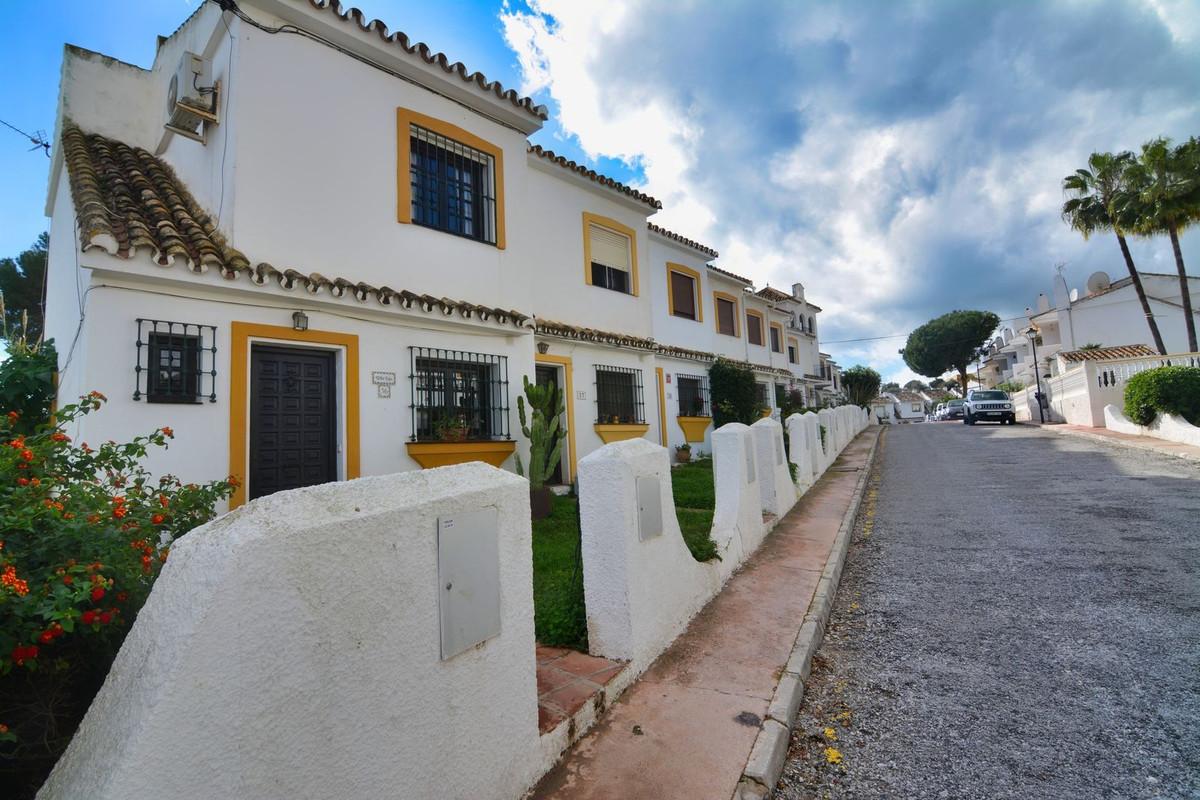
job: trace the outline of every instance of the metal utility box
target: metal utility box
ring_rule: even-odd
[[[640,476],[636,483],[637,488],[639,540],[644,541],[661,535],[663,531],[663,517],[661,497],[661,484],[658,476]]]
[[[439,517],[437,530],[439,603],[441,658],[446,660],[500,633],[501,619],[498,532],[498,512],[495,508]]]

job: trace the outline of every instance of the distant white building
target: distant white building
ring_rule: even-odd
[[[1088,345],[1115,348],[1142,345],[1154,349],[1153,339],[1131,279],[1126,277],[1113,281],[1106,273],[1096,272],[1089,278],[1083,291],[1069,288],[1063,274],[1056,275],[1052,295],[1039,294],[1034,306],[1026,309],[1027,316],[1011,328],[1005,328],[989,345],[990,351],[979,363],[978,378],[986,388],[1007,381],[1017,381],[1027,386],[1035,383],[1033,360],[1034,345],[1026,331],[1035,327],[1038,373],[1043,376],[1060,374],[1062,367],[1056,355],[1080,350]],[[1169,353],[1187,353],[1187,337],[1178,275],[1145,272],[1139,274],[1161,335]],[[1200,302],[1200,277],[1188,276],[1191,294]]]

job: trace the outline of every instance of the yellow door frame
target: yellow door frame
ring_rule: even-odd
[[[577,460],[575,440],[575,427],[573,377],[573,366],[571,357],[545,354],[535,354],[535,364],[556,365],[562,367],[564,378],[564,388],[567,424],[568,468],[567,483],[572,483],[577,472]]]
[[[238,485],[230,499],[230,509],[246,502],[249,425],[249,360],[251,340],[290,342],[341,347],[345,352],[342,378],[345,394],[345,479],[360,477],[360,408],[359,385],[359,343],[357,335],[328,331],[312,330],[298,331],[287,327],[235,321],[231,327],[229,464],[229,474],[237,479]]]
[[[660,436],[660,442],[663,447],[667,447],[668,443],[668,438],[666,424],[666,407],[665,392],[664,371],[662,367],[656,367],[656,373],[658,388],[658,397]]]

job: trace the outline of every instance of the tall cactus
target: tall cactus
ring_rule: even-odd
[[[530,463],[527,477],[520,455],[516,456],[517,473],[528,478],[531,490],[538,490],[544,487],[546,481],[553,474],[555,466],[559,463],[565,432],[561,427],[560,419],[565,410],[563,398],[554,385],[540,386],[530,383],[527,377],[523,377],[524,397],[517,396],[518,413],[522,432],[530,442]],[[526,413],[526,397],[530,410],[528,421]]]

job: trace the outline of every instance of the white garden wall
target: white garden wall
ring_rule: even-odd
[[[1200,447],[1200,429],[1181,417],[1167,413],[1159,414],[1149,426],[1140,426],[1127,418],[1120,407],[1110,404],[1104,408],[1105,427],[1116,432],[1156,438],[1187,445]]]
[[[782,424],[771,418],[764,418],[755,422],[751,427],[755,442],[756,468],[763,511],[781,517],[789,511],[797,500],[796,484],[792,480],[785,452]]]
[[[675,514],[667,449],[640,438],[602,446],[579,462],[580,516],[585,594],[590,650],[595,655],[631,661],[634,675],[642,671],[685,629],[689,621],[721,588],[728,576],[758,549],[769,529],[763,520],[763,510],[783,516],[795,504],[798,493],[783,456],[782,428],[776,420],[762,419],[749,426],[730,422],[712,434],[716,505],[711,535],[721,559],[697,563],[684,543]],[[811,413],[789,417],[791,459],[809,467],[807,487],[821,472],[810,469],[816,454],[808,442],[818,442],[817,416]],[[841,429],[851,438],[866,427],[867,416],[852,406],[828,412],[839,420]],[[838,452],[831,449],[830,461]]]
[[[539,745],[533,625],[531,547],[527,482],[480,463],[298,489],[258,500],[181,537],[71,745],[38,795],[41,800],[142,798],[271,800],[282,797],[344,797],[351,786],[355,797],[461,797],[511,800],[521,795],[549,765]],[[438,520],[488,508],[496,512],[500,623],[499,634],[446,660],[440,658]]]

